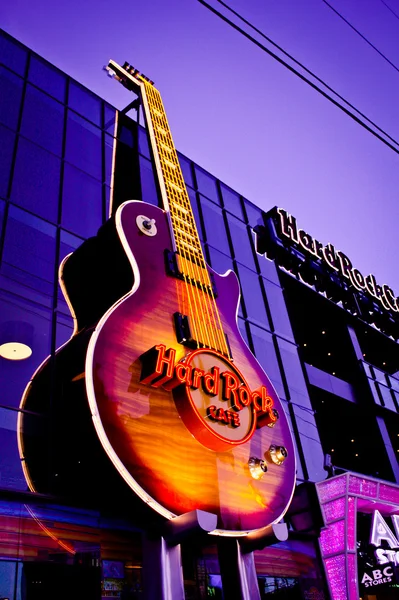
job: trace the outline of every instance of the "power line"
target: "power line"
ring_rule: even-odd
[[[372,48],[389,64],[399,73],[399,68],[389,59],[373,44],[357,29],[340,13],[326,0],[321,0],[354,31]]]
[[[399,142],[392,137],[384,130],[347,100],[324,81],[299,61],[281,47],[259,29],[228,5],[222,0],[215,0],[227,9],[248,26],[255,31],[286,56],[330,91],[333,93],[348,106],[355,111],[364,119],[393,142],[399,146]]]
[[[399,154],[399,149],[394,146],[370,127],[358,117],[315,84],[265,46],[260,42],[206,2],[205,0],[197,0],[203,5],[221,19],[265,52],[314,89],[338,108],[363,127],[397,154]],[[389,139],[393,140],[395,144],[399,145],[397,141],[384,132],[384,133]],[[379,127],[378,130],[383,131]]]
[[[381,0],[381,1],[392,14],[394,14],[394,15],[399,21],[399,15],[397,15],[389,5],[383,0]]]

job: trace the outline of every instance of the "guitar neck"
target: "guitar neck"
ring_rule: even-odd
[[[155,164],[164,210],[169,214],[171,235],[176,257],[177,268],[185,282],[190,311],[189,317],[197,345],[212,348],[228,356],[230,352],[222,327],[211,280],[203,253],[192,209],[161,97],[159,92],[150,80],[126,63],[123,67],[110,60],[108,68],[112,73],[124,86],[133,91],[139,90]]]
[[[174,242],[177,253],[183,257],[187,257],[198,265],[205,268],[205,262],[192,208],[185,185],[181,169],[160,94],[152,84],[144,80],[144,89],[142,94],[143,106],[158,175],[164,209],[169,212],[173,233]]]

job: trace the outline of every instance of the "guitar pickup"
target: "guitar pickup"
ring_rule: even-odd
[[[195,257],[191,257],[189,259],[169,250],[165,250],[165,267],[167,275],[177,278],[197,287],[199,289],[215,298],[217,297],[217,292],[216,283],[213,274],[209,272],[204,263]]]
[[[191,348],[197,348],[197,342],[192,338],[189,322],[188,316],[187,316],[177,312],[173,314],[176,336],[178,343],[182,344]]]

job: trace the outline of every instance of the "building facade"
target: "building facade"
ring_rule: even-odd
[[[26,410],[21,402],[27,385],[38,367],[73,335],[73,318],[58,283],[58,268],[63,259],[96,234],[108,219],[112,194],[114,204],[135,198],[158,206],[159,194],[146,132],[132,115],[127,117],[3,32],[0,38],[0,348],[10,342],[22,342],[28,355],[20,360],[3,352],[0,362],[0,597],[18,599],[52,598],[57,588],[57,598],[144,597],[142,578],[143,553],[142,533],[147,527],[123,510],[112,509],[113,482],[99,472],[99,494],[108,497],[105,505],[78,491],[67,499],[59,484],[63,469],[49,458],[46,464],[44,493],[33,493],[27,484],[18,433],[20,420],[35,444],[49,425],[42,411]],[[243,290],[237,319],[242,336],[270,378],[288,417],[296,449],[298,489],[307,490],[306,498],[297,493],[287,517],[291,530],[288,540],[254,553],[261,597],[357,599],[367,599],[367,581],[393,580],[392,568],[384,575],[364,579],[356,549],[356,514],[360,525],[377,507],[383,518],[399,513],[399,390],[396,303],[389,291],[385,304],[370,296],[362,279],[355,289],[346,273],[325,261],[325,254],[309,253],[309,237],[300,236],[291,215],[284,218],[275,212],[266,213],[180,153],[179,158],[207,263],[218,273],[234,270]],[[223,597],[215,543],[207,541],[195,548],[182,546],[186,598]],[[393,533],[378,540],[382,548],[396,549]],[[395,598],[391,581],[382,582],[372,589],[387,590]],[[76,456],[76,481],[82,457]],[[73,452],[73,429],[67,451]]]

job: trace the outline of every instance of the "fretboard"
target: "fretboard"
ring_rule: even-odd
[[[163,203],[163,207],[170,217],[171,234],[176,255],[177,268],[185,283],[183,290],[182,313],[188,317],[192,335],[197,347],[207,347],[215,349],[230,357],[229,347],[223,329],[210,277],[201,246],[193,212],[160,94],[150,81],[126,63],[128,69],[126,75],[131,81],[139,84],[141,91],[141,98]],[[127,81],[122,74],[123,68],[110,61],[115,68],[119,78],[128,88]]]

